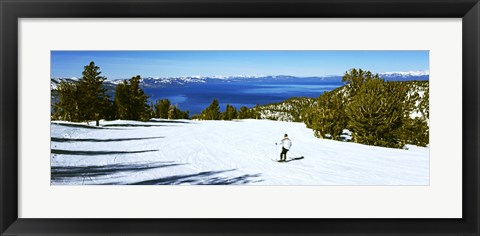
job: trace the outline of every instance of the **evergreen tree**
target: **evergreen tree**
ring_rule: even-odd
[[[176,104],[175,105],[170,107],[168,114],[168,119],[189,119],[189,111],[181,111]]]
[[[251,109],[250,110],[251,118],[257,119],[261,119],[261,114],[260,112],[261,110],[258,104],[257,103],[256,107],[255,107]]]
[[[429,128],[428,124],[429,106],[428,83],[416,81],[410,81],[408,82],[396,82],[397,86],[405,86],[408,90],[406,98],[405,97],[404,108],[405,111],[401,130],[397,133],[403,142],[419,146],[426,146],[429,142]],[[423,92],[423,96],[419,95]]]
[[[201,112],[201,115],[202,119],[207,120],[218,120],[221,118],[221,114],[220,110],[219,101],[216,99],[214,99],[210,105],[206,109]]]
[[[351,69],[344,74],[343,81],[346,85],[320,96],[314,106],[308,109],[302,114],[303,120],[308,127],[313,129],[316,137],[325,137],[330,134],[333,139],[337,139],[344,128],[348,128],[352,133],[353,141],[370,145],[401,148],[407,143],[425,147],[429,141],[429,127],[428,123],[429,109],[428,81],[416,81],[386,82],[377,75],[360,69]]]
[[[150,115],[149,116],[153,118],[154,117],[156,117],[155,109],[154,105],[152,101],[150,101],[149,110]]]
[[[117,116],[119,119],[136,120],[149,120],[152,112],[148,104],[148,96],[144,94],[143,90],[139,86],[141,78],[140,76],[135,76],[128,81],[124,81],[116,87],[115,96],[115,106],[117,110]]]
[[[107,120],[113,120],[117,118],[116,115],[116,109],[114,101],[110,100],[106,101],[106,107],[104,115],[104,118]]]
[[[116,115],[118,119],[121,119],[126,120],[130,119],[129,110],[129,104],[130,100],[129,100],[131,95],[129,93],[129,85],[128,83],[125,79],[123,82],[117,85],[115,92],[115,97],[114,102],[116,110]]]
[[[148,103],[148,97],[140,87],[140,82],[141,78],[138,74],[137,76],[133,77],[129,80],[130,84],[131,101],[130,102],[131,105],[130,110],[130,115],[132,120],[141,120],[145,121],[151,119],[150,114],[151,114]]]
[[[184,111],[181,111],[180,116],[179,118],[182,119],[190,119],[189,112],[188,110]]]
[[[168,115],[171,105],[170,101],[167,99],[163,99],[161,100],[157,100],[157,102],[155,104],[155,109],[156,117],[164,119],[168,119]]]
[[[247,119],[252,118],[250,113],[251,113],[247,107],[243,106],[241,106],[239,110],[237,115],[238,119]]]
[[[428,120],[429,118],[429,92],[428,83],[424,92],[423,96],[419,104],[420,111],[422,114],[422,118],[423,116],[424,120]]]
[[[235,107],[231,105],[227,104],[226,107],[226,109],[224,113],[223,114],[223,119],[225,120],[229,120],[236,119],[237,117],[237,111]]]
[[[72,82],[61,82],[58,86],[59,102],[55,104],[54,109],[54,117],[58,119],[63,120],[77,122],[80,120],[80,116],[79,109],[77,101],[78,101],[78,93],[76,84]]]
[[[360,69],[353,68],[348,71],[347,70],[342,78],[342,82],[343,82],[349,85],[347,87],[346,85],[347,90],[349,96],[352,97],[356,95],[356,91],[366,82],[373,79],[379,79],[381,78],[377,74],[373,74],[373,73],[369,71],[365,71],[361,69]]]
[[[179,113],[179,111],[176,105],[172,106],[169,109],[168,115],[168,119],[178,119]]]
[[[416,117],[412,119],[405,119],[399,134],[400,139],[405,143],[421,146],[425,147],[429,142],[429,128],[426,120],[420,117]]]
[[[404,103],[406,92],[405,87],[397,86],[391,82],[385,82],[380,79],[369,79],[359,86],[351,100],[346,107],[346,114],[348,118],[348,128],[352,131],[354,141],[360,143],[371,145],[389,147],[401,148],[404,144],[399,135],[404,116]]]
[[[312,107],[309,111],[305,116],[309,118],[306,121],[307,127],[313,128],[315,136],[325,138],[330,137],[335,140],[338,140],[342,132],[347,126],[347,121],[345,111],[343,95],[334,91],[330,92],[326,92],[320,96],[317,100],[316,106]]]
[[[195,114],[190,117],[192,120],[200,120],[201,118],[201,114]]]
[[[107,78],[100,76],[99,66],[98,68],[92,60],[89,65],[85,66],[82,74],[82,78],[78,81],[77,90],[79,95],[77,103],[81,120],[95,120],[98,127],[99,125],[99,120],[105,117],[105,112],[108,107],[110,103],[108,96],[106,94],[106,90],[103,86],[103,82]]]

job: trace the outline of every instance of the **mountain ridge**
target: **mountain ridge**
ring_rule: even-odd
[[[166,87],[172,85],[184,85],[192,83],[224,82],[239,82],[247,80],[251,81],[272,80],[284,80],[305,79],[317,79],[323,81],[341,82],[342,76],[340,75],[314,76],[303,76],[281,75],[234,75],[230,76],[194,76],[172,77],[145,77],[141,79],[141,87],[156,88]],[[429,80],[429,70],[420,70],[422,71],[390,72],[379,73],[379,76],[386,80],[393,81],[418,80]],[[69,78],[51,78],[51,90],[56,90],[59,83],[64,81],[69,82],[75,82],[80,79],[76,77]],[[115,86],[128,79],[116,79],[114,80],[105,80],[104,83],[108,86]]]

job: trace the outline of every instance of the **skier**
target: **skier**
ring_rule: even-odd
[[[280,155],[280,160],[278,161],[282,162],[286,161],[286,155],[289,150],[291,147],[292,143],[290,139],[289,139],[287,134],[285,134],[283,139],[280,142],[280,143],[282,146],[282,151]],[[275,143],[276,145],[278,144],[276,143]]]

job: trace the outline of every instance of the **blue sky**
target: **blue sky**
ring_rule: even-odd
[[[247,75],[282,75],[305,76],[341,75],[350,68],[361,68],[375,73],[423,70],[429,70],[429,51],[51,51],[51,77],[80,77],[84,66],[93,60],[104,76],[110,79],[121,79],[139,75],[143,77],[210,76]]]

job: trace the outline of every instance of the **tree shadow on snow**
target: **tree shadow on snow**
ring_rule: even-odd
[[[135,183],[132,183],[132,185],[178,185],[182,184],[199,185],[222,185],[243,184],[259,182],[264,181],[262,180],[255,179],[261,176],[261,174],[255,174],[251,175],[247,174],[236,177],[213,177],[215,175],[227,172],[234,171],[234,169],[229,170],[217,171],[212,171],[200,172],[196,174],[184,175],[178,175],[172,176],[151,180],[143,181]]]
[[[165,125],[156,125],[140,124],[108,124],[103,126],[104,127],[162,127]]]
[[[51,137],[51,141],[56,142],[108,142],[127,141],[142,140],[151,139],[155,139],[166,138],[164,137],[152,137],[132,138],[128,138],[108,139],[77,139],[63,138]]]
[[[86,124],[81,124],[65,123],[51,123],[51,125],[56,125],[70,127],[78,128],[95,129],[103,129],[103,127],[101,126],[90,126]]]
[[[57,166],[51,167],[51,181],[60,181],[58,180],[66,181],[70,178],[95,177],[100,177],[109,175],[113,175],[124,172],[130,172],[143,171],[153,169],[163,168],[177,166],[184,164],[180,164],[171,162],[156,162],[158,163],[130,164],[118,164],[98,166]]]
[[[84,155],[88,156],[103,155],[122,154],[129,154],[142,153],[160,151],[158,150],[150,150],[130,151],[86,151],[72,150],[52,149],[51,150],[51,154],[55,154],[74,155]]]

